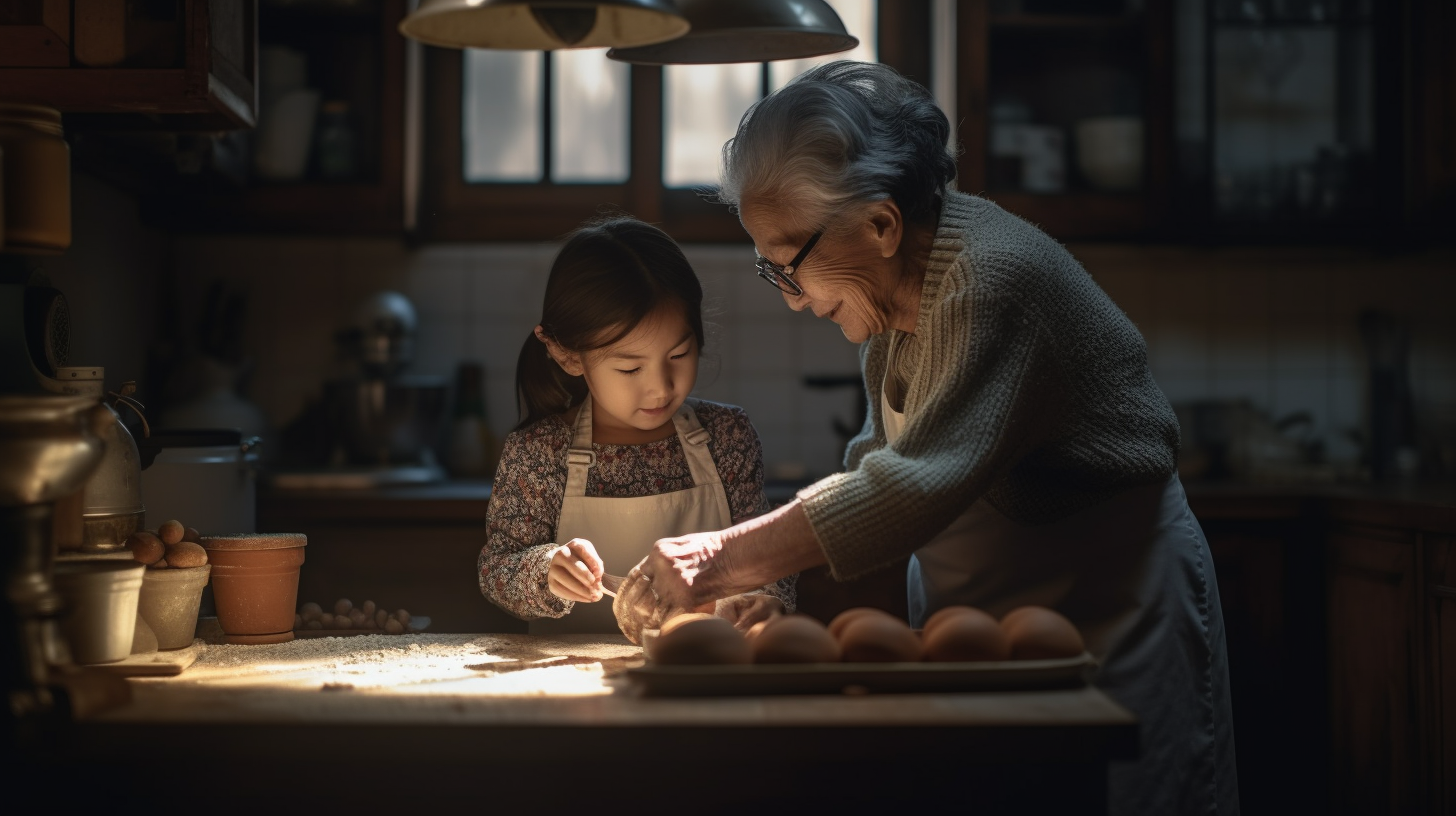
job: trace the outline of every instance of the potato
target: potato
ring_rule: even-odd
[[[334,624],[333,628],[340,629],[350,629],[354,628],[353,621],[349,615],[346,614],[342,615],[336,615],[333,622]]]
[[[367,619],[362,609],[356,608],[348,613],[354,628],[369,628],[369,624],[365,622]],[[368,622],[372,623],[372,619]]]
[[[411,617],[407,611],[403,609],[397,609],[394,614],[393,617],[406,627],[409,625]]]
[[[335,616],[328,612],[324,612],[316,619],[320,624],[320,628],[327,629],[331,629],[335,628],[334,623]]]
[[[334,605],[334,615],[346,615],[352,610],[353,606],[350,600],[346,598],[339,598]]]
[[[299,614],[295,614],[293,629],[296,630],[303,629],[305,625],[304,618]]]
[[[148,569],[165,569],[169,567],[167,559],[163,558],[147,566]]]
[[[200,543],[200,532],[195,528],[189,526],[184,528],[183,541],[188,541],[196,543]]]
[[[377,609],[375,602],[371,600],[365,600],[361,607],[360,607],[364,615],[373,618]]]
[[[386,628],[387,622],[393,619],[387,611],[383,609],[376,609],[374,619],[374,623],[377,628]]]
[[[320,630],[324,628],[321,622],[317,619],[307,621],[306,628],[312,630]]]
[[[311,621],[318,620],[322,613],[321,607],[316,602],[306,602],[300,609],[300,613],[306,621]]]
[[[166,549],[166,559],[170,566],[177,568],[190,568],[203,566],[208,563],[207,551],[199,544],[183,541],[168,545]]]
[[[157,531],[158,537],[166,544],[171,545],[182,541],[185,533],[185,527],[177,519],[171,519],[161,524]]]
[[[384,624],[384,631],[389,634],[401,634],[404,630],[404,625],[397,620],[390,617]]]
[[[141,563],[150,565],[165,557],[166,546],[157,536],[150,532],[143,530],[138,530],[128,538],[127,545],[131,552],[134,559]]]

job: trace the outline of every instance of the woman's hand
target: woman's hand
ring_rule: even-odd
[[[721,599],[715,604],[714,614],[728,620],[740,631],[745,631],[755,624],[784,614],[786,610],[781,599],[759,592],[736,595]]]
[[[589,540],[576,538],[553,551],[548,574],[548,587],[553,594],[566,600],[589,603],[600,600],[603,596],[601,579],[605,567]]]

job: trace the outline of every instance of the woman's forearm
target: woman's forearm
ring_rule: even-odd
[[[720,563],[714,571],[715,582],[723,582],[713,587],[713,594],[722,597],[761,588],[787,575],[826,563],[824,554],[798,499],[766,514],[741,523],[724,531],[721,549],[716,558]]]

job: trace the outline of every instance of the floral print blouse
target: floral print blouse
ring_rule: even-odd
[[[574,411],[548,417],[506,436],[488,507],[486,543],[478,559],[478,581],[485,597],[510,614],[524,620],[564,617],[575,604],[551,593],[546,582],[552,550],[556,549],[555,533],[567,479],[566,453],[574,431],[569,421]],[[699,401],[695,410],[700,423],[710,436],[708,446],[725,490],[734,525],[771,509],[763,491],[761,441],[743,409],[735,406]],[[642,445],[592,444],[597,459],[589,474],[586,495],[603,497],[638,497],[668,493],[694,486],[678,435]],[[788,611],[794,610],[796,574],[760,590],[780,599]]]

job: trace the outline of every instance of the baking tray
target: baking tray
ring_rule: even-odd
[[[1096,664],[1089,652],[1075,658],[982,662],[761,664],[743,665],[666,665],[649,663],[625,672],[632,682],[648,696],[719,696],[784,694],[832,694],[958,692],[1079,688],[1086,685]]]
[[[348,629],[294,629],[295,638],[347,637],[365,635],[391,635],[382,628],[352,628]],[[432,621],[428,616],[412,616],[409,625],[399,635],[415,634],[424,630]]]

